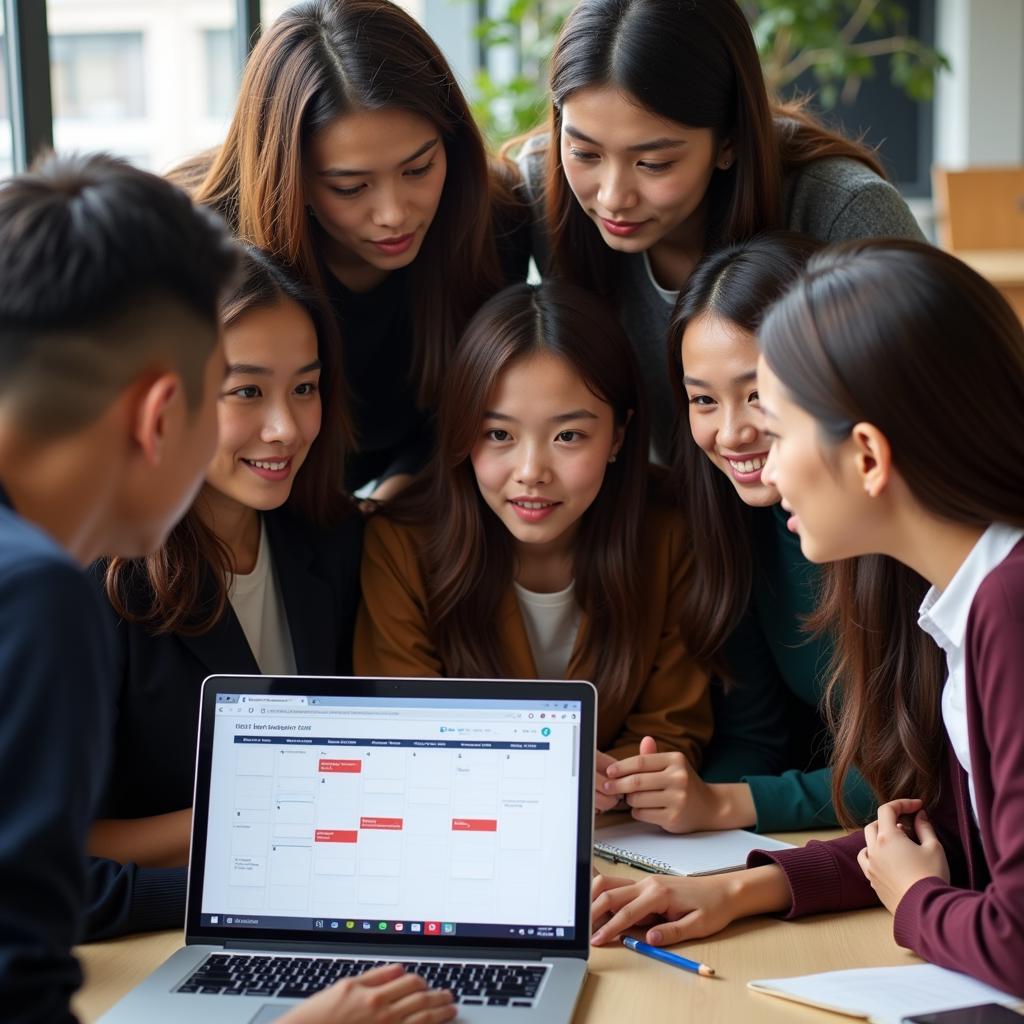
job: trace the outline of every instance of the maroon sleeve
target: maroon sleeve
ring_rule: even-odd
[[[987,577],[973,603],[967,633],[968,692],[973,774],[980,826],[991,882],[982,892],[951,887],[935,877],[921,880],[909,889],[896,910],[894,930],[895,941],[933,963],[966,973],[1017,996],[1024,996],[1024,719],[1021,714],[1021,701],[1024,696],[1024,559],[1011,558]]]
[[[747,858],[747,868],[774,863],[783,870],[791,892],[792,904],[786,917],[793,918],[812,913],[858,909],[880,905],[879,901],[857,862],[857,855],[864,845],[863,831],[859,830],[840,838],[828,841],[812,840],[801,848],[778,851],[754,850]]]

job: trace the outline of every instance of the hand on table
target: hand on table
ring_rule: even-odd
[[[608,780],[606,772],[609,766],[617,763],[614,757],[597,750],[595,758],[595,812],[599,813],[612,810],[620,803],[621,798],[615,795],[610,795],[605,792],[605,785]]]
[[[656,741],[649,735],[640,740],[640,754],[617,761],[612,760],[603,770],[607,781],[597,783],[605,800],[624,798],[636,820],[655,824],[669,832],[678,833],[752,826],[757,822],[749,787],[745,784],[727,785],[705,783],[694,770],[684,754],[678,751],[658,753]]]
[[[937,877],[949,882],[949,868],[945,853],[919,799],[898,799],[881,805],[878,810],[878,819],[864,827],[866,845],[858,855],[858,862],[865,876],[887,909],[893,913],[909,888],[922,878]],[[916,838],[912,838],[901,817],[913,815],[912,830]]]
[[[633,926],[647,927],[645,941],[653,945],[670,945],[681,941],[710,935],[724,928],[738,916],[726,876],[691,878],[653,876],[637,881],[620,877],[599,875],[592,881],[592,943],[597,946],[612,941]]]
[[[455,1018],[458,1009],[452,1003],[451,993],[445,990],[428,989],[423,978],[416,974],[406,972],[399,963],[370,970],[359,976],[341,981],[310,998],[281,1018],[281,1024],[440,1024]]]

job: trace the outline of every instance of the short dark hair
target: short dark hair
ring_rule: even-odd
[[[102,154],[65,157],[47,156],[31,170],[7,180],[0,188],[0,402],[18,399],[17,423],[31,433],[50,436],[68,433],[94,420],[146,364],[161,360],[182,374],[190,407],[199,403],[202,390],[202,369],[216,339],[220,295],[237,270],[238,254],[221,221],[167,181],[110,156]],[[160,319],[170,302],[200,321],[193,330],[168,331]]]

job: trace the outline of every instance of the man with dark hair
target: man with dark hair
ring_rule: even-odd
[[[0,772],[5,792],[0,828],[0,1002],[4,1019],[60,1019],[82,977],[70,950],[78,934],[85,884],[84,843],[105,775],[113,704],[104,620],[80,568],[106,552],[140,556],[155,547],[194,495],[216,440],[215,398],[223,372],[217,321],[217,297],[236,267],[236,253],[217,220],[160,180],[109,158],[54,160],[0,188]]]
[[[237,254],[219,222],[167,182],[109,157],[47,160],[39,169],[0,185],[0,774],[4,795],[0,811],[0,1016],[6,1022],[71,1021],[69,1001],[82,976],[70,949],[80,933],[85,899],[85,841],[105,779],[115,699],[105,619],[81,568],[102,554],[137,557],[157,548],[196,494],[216,441],[216,400],[225,370],[217,316],[219,295],[235,270]],[[287,1017],[293,1023],[392,1021],[444,1021],[455,1015],[447,992],[425,992],[422,979],[386,968],[319,993]]]

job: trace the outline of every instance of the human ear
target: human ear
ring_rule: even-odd
[[[722,139],[719,145],[716,160],[716,166],[718,169],[725,170],[729,169],[735,161],[735,152],[732,138]]]
[[[176,419],[185,414],[182,381],[177,373],[163,373],[146,381],[135,398],[132,419],[132,435],[147,463],[155,467],[162,463],[169,435],[175,426]]]
[[[875,426],[866,422],[857,422],[851,432],[851,439],[853,443],[856,471],[865,492],[871,498],[877,497],[885,491],[891,477],[892,469],[891,447],[885,435]]]
[[[628,410],[624,421],[615,427],[609,461],[614,461],[624,442],[626,431],[634,415],[634,410]]]

